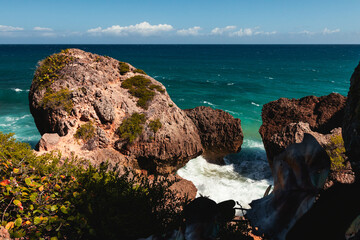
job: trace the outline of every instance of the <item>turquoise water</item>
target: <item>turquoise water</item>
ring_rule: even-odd
[[[41,59],[64,48],[74,47],[95,53],[111,56],[119,60],[128,62],[137,67],[142,69],[165,85],[174,102],[181,108],[191,108],[201,105],[209,106],[227,111],[234,116],[241,119],[246,139],[260,140],[258,129],[261,124],[261,108],[263,104],[281,97],[296,98],[308,95],[314,95],[318,96],[336,92],[346,95],[349,85],[349,79],[360,58],[360,45],[0,45],[0,131],[7,132],[15,132],[18,139],[29,142],[34,145],[40,137],[29,112],[27,95],[37,63]]]
[[[241,119],[245,140],[240,153],[229,156],[225,159],[226,165],[220,166],[208,163],[201,157],[192,160],[183,168],[178,171],[179,175],[193,182],[198,190],[198,194],[209,196],[217,202],[231,198],[236,200],[245,206],[252,200],[261,197],[268,185],[272,183],[271,173],[267,163],[266,156],[258,130],[261,124],[261,109],[263,104],[281,97],[298,98],[308,95],[322,96],[335,91],[346,96],[349,86],[349,79],[360,58],[360,45],[0,45],[0,132],[14,132],[19,140],[27,142],[33,146],[41,139],[28,108],[28,91],[38,61],[62,49],[74,47],[102,55],[107,55],[122,61],[128,62],[144,71],[165,85],[174,102],[181,108],[191,108],[201,105],[222,109]]]

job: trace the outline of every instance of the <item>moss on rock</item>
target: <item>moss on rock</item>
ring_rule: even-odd
[[[79,127],[74,135],[75,138],[80,139],[87,141],[94,137],[95,135],[95,128],[91,122],[87,122],[89,123],[84,124]]]
[[[56,92],[55,92],[50,88],[48,88],[44,95],[43,100],[42,98],[41,104],[44,109],[51,109],[55,110],[60,109],[64,110],[68,113],[70,114],[73,107],[73,102],[71,98],[71,91],[67,88],[62,89]]]
[[[331,170],[339,170],[344,168],[346,166],[344,165],[345,159],[345,150],[344,143],[343,139],[341,135],[331,136],[330,142],[326,147],[326,149],[325,149],[330,158],[331,164]]]
[[[117,131],[118,134],[121,138],[125,139],[130,143],[134,142],[135,139],[142,134],[144,128],[143,127],[146,121],[146,118],[144,114],[134,113],[128,118],[123,121],[119,127]]]
[[[153,84],[151,84],[151,80],[143,76],[139,75],[126,79],[122,84],[121,87],[129,90],[129,93],[134,96],[138,98],[137,106],[147,109],[148,107],[148,102],[152,100],[155,95],[155,89],[159,92],[164,93],[165,91],[161,86]]]
[[[49,86],[56,80],[60,77],[60,72],[66,65],[74,60],[74,58],[65,54],[69,53],[67,48],[66,50],[62,50],[61,53],[57,53],[50,56],[41,61],[39,66],[36,72],[35,73],[33,81],[37,83],[38,84],[40,88],[48,87]]]
[[[120,74],[123,75],[130,71],[129,65],[127,63],[123,62],[119,62],[119,68],[118,66]]]

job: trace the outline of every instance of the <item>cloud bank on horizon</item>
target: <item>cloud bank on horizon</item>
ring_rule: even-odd
[[[235,25],[231,25],[223,27],[216,27],[207,31],[203,28],[199,26],[195,26],[187,28],[177,28],[169,24],[164,23],[160,24],[151,24],[146,21],[135,24],[126,26],[114,25],[104,28],[98,27],[91,28],[85,31],[67,32],[61,31],[48,27],[44,27],[36,26],[31,29],[27,29],[23,27],[16,26],[0,25],[0,38],[33,37],[61,38],[65,39],[72,36],[79,36],[90,39],[93,38],[114,37],[114,39],[131,39],[131,37],[140,37],[144,39],[155,36],[159,38],[164,37],[198,37],[196,36],[206,37],[239,38],[245,38],[250,39],[257,36],[268,37],[276,35],[301,35],[306,36],[327,35],[338,34],[342,31],[338,28],[334,29],[330,29],[326,27],[315,32],[315,31],[304,30],[296,32],[282,33],[275,30],[267,31],[262,31],[260,26],[254,27],[238,27]]]

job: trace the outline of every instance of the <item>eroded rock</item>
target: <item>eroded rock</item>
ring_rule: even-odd
[[[193,109],[189,109],[185,110],[186,113],[191,119],[197,127],[201,140],[203,146],[205,150],[203,154],[204,158],[211,162],[222,163],[223,161],[223,157],[231,153],[236,153],[240,151],[243,140],[243,134],[241,126],[241,120],[233,117],[228,113],[222,110],[209,108],[211,107],[200,106]]]

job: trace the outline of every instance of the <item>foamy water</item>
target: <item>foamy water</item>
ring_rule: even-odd
[[[273,184],[273,182],[270,169],[267,162],[265,152],[262,143],[257,141],[246,140],[243,145],[242,150],[239,154],[228,155],[225,159],[225,165],[220,165],[208,163],[202,156],[198,157],[189,161],[183,168],[179,169],[177,173],[182,177],[193,182],[198,190],[197,196],[207,196],[217,202],[232,199],[239,202],[243,207],[248,208],[251,201],[262,197],[268,186]],[[241,215],[241,213],[237,211],[237,215]]]

